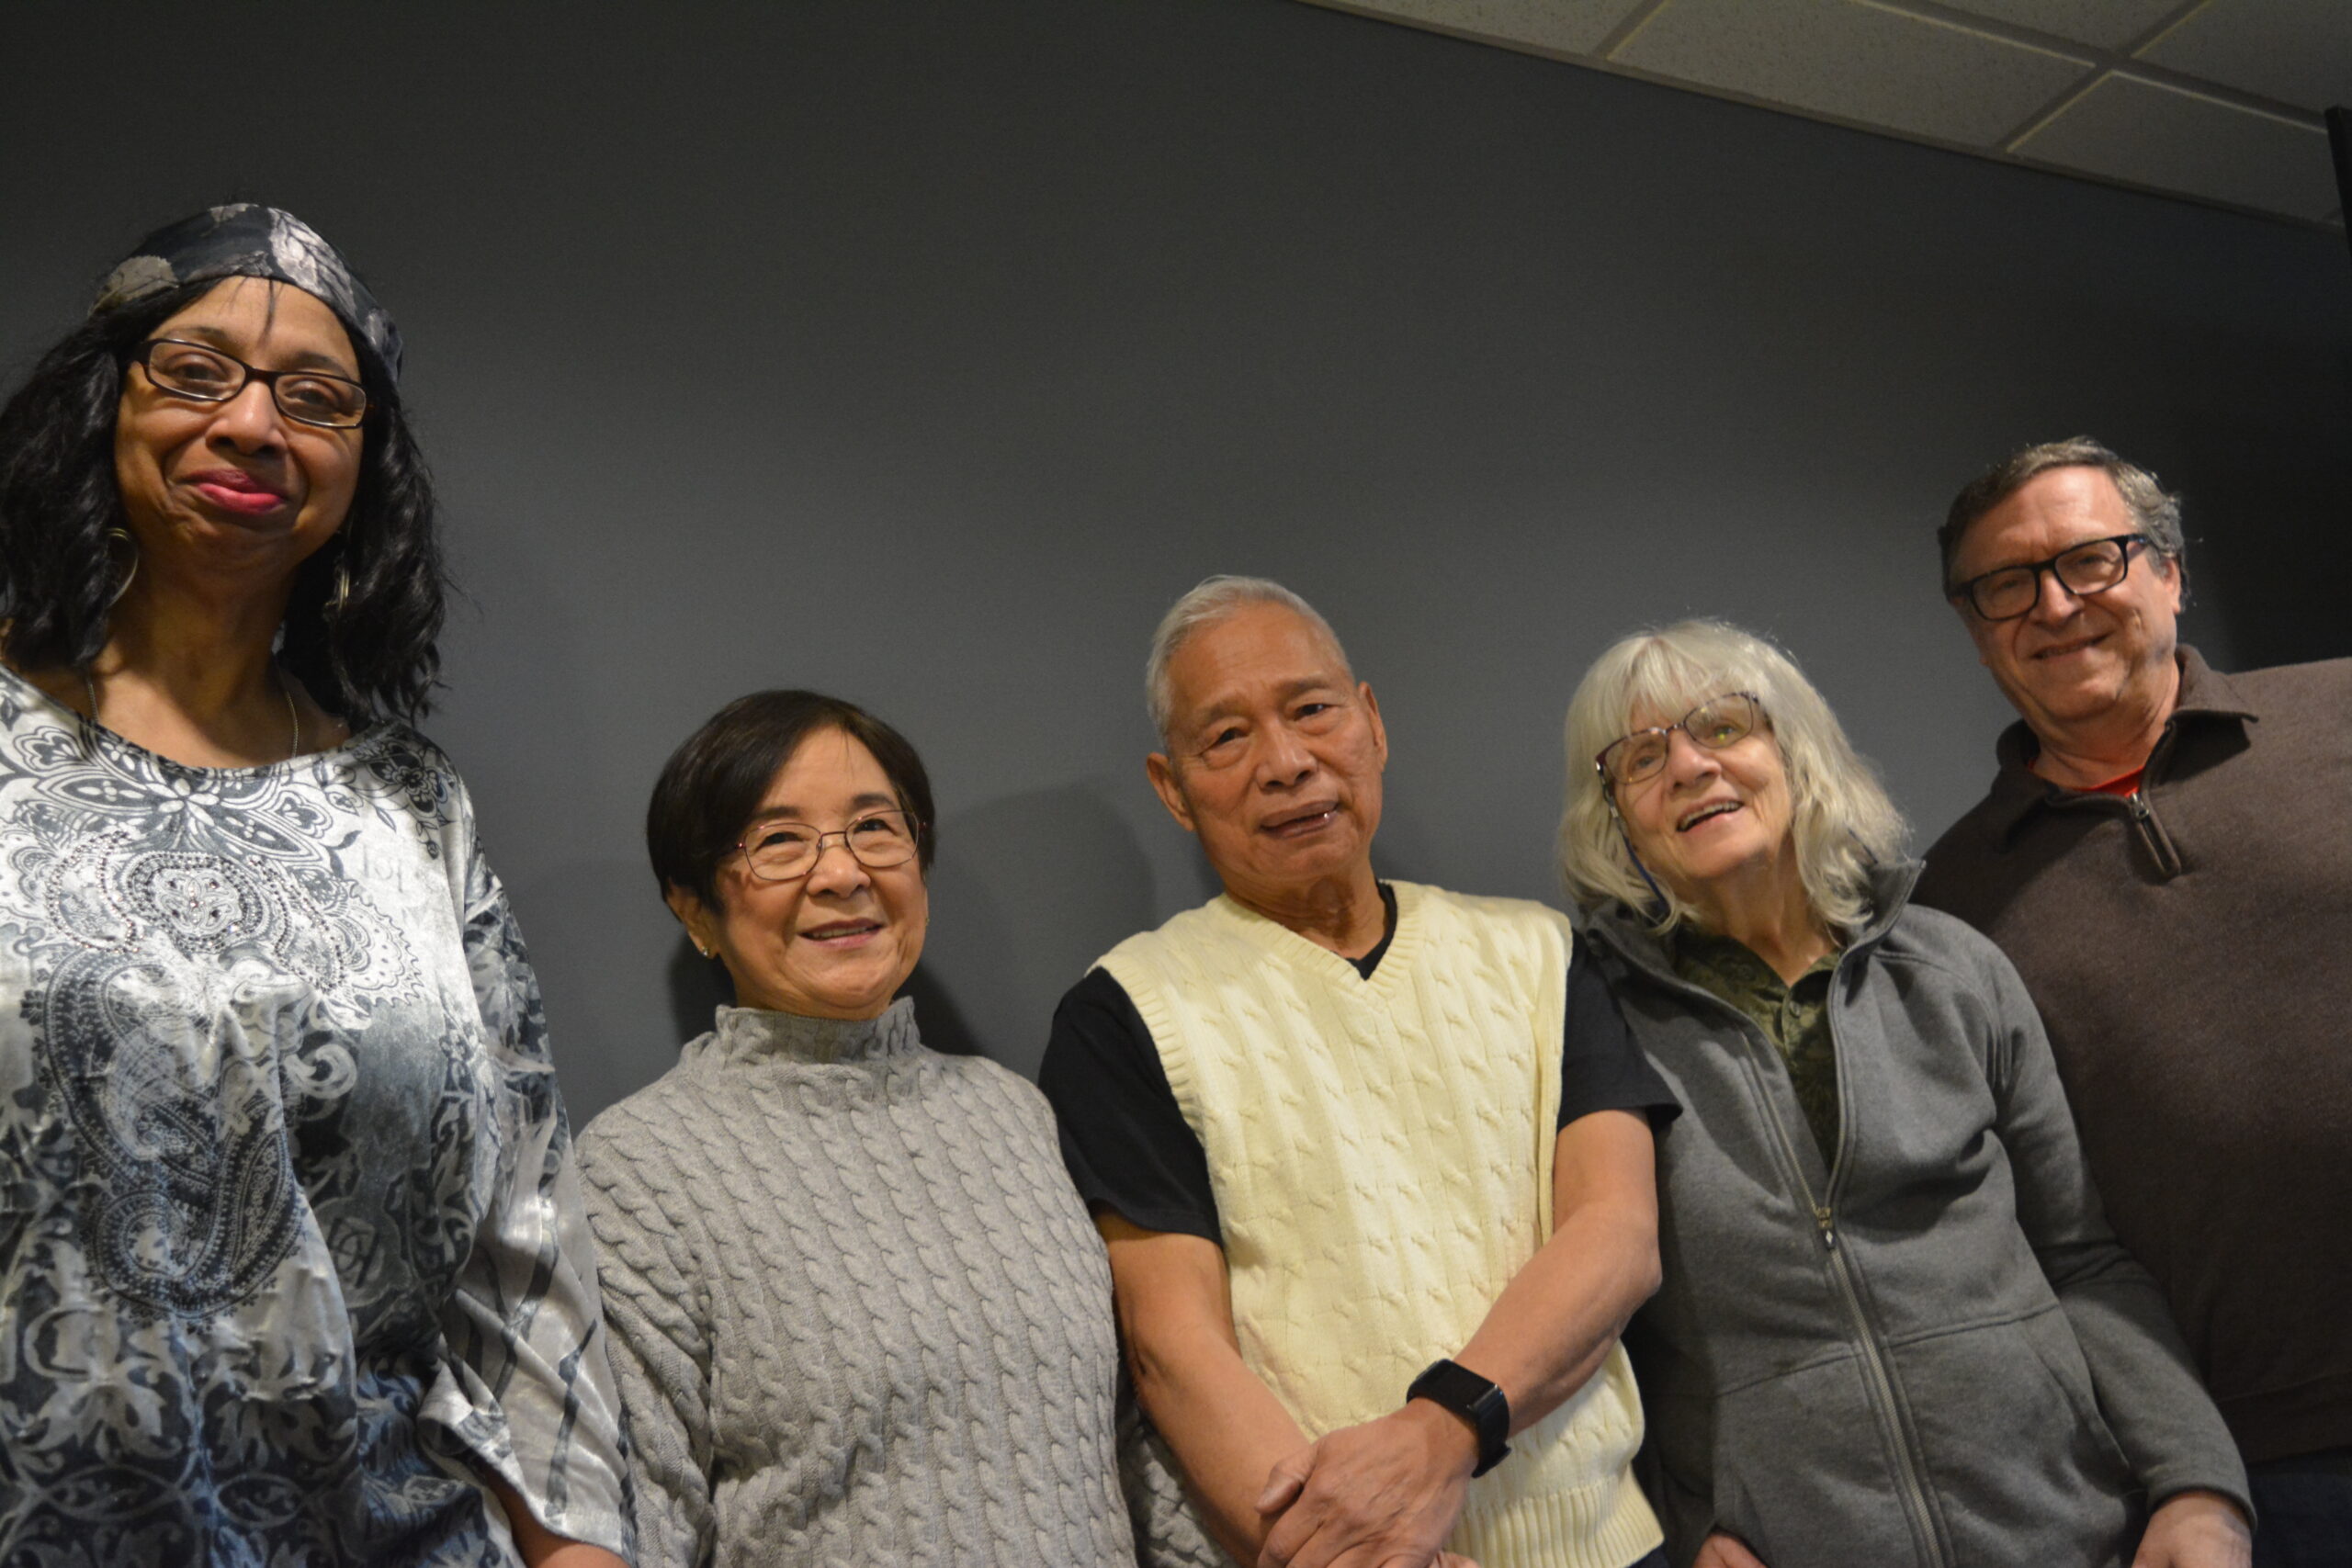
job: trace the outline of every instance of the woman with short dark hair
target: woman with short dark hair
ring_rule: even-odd
[[[736,996],[662,1078],[599,1115],[580,1141],[626,1408],[642,1567],[763,1562],[1132,1567],[1137,1559],[1114,1442],[1119,1363],[1104,1251],[1061,1163],[1052,1115],[1033,1086],[984,1058],[944,1055],[922,1045],[910,1000],[895,998],[922,953],[934,812],[924,767],[899,732],[851,704],[803,691],[770,691],[730,703],[678,749],[660,776],[648,814],[648,846],[664,897],[699,951],[721,963]]]
[[[0,1558],[57,1565],[147,1562],[615,1563],[628,1546],[616,1399],[605,1365],[593,1263],[533,977],[460,783],[445,756],[411,728],[434,683],[444,583],[429,481],[401,412],[400,334],[339,254],[290,213],[240,204],[159,229],[107,277],[89,319],[45,355],[0,415]]]

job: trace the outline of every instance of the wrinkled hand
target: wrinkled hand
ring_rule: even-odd
[[[2152,1514],[2132,1568],[2251,1568],[2251,1529],[2235,1504],[2221,1495],[2208,1491],[2187,1491],[2170,1497]]]
[[[1442,1543],[1461,1512],[1476,1457],[1476,1443],[1464,1421],[1426,1401],[1414,1401],[1385,1416],[1329,1434],[1275,1464],[1256,1506],[1272,1522],[1257,1568],[1426,1568],[1434,1562],[1453,1568],[1475,1568],[1466,1559],[1442,1551]]]
[[[1736,1537],[1718,1531],[1711,1534],[1704,1541],[1692,1564],[1692,1568],[1766,1568],[1765,1564]]]

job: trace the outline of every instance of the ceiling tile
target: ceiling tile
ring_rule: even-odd
[[[2162,85],[2116,74],[2104,80],[2014,149],[2024,157],[2111,178],[2313,221],[2323,220],[2338,205],[2325,131]]]
[[[1621,64],[1809,111],[1974,146],[1996,144],[2085,73],[2086,63],[1960,27],[1853,0],[1671,0],[1610,57]]]
[[[2344,0],[2210,0],[2206,6],[2140,54],[2140,59],[2312,111],[2352,103],[2352,12]]]
[[[1589,54],[1626,17],[1638,9],[1645,0],[1314,0],[1331,8],[1385,17],[1515,46],[1550,52]]]
[[[2180,0],[1941,0],[1947,7],[2111,49],[2118,49],[2138,38],[2180,6]]]

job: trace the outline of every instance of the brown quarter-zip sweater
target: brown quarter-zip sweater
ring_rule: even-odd
[[[2061,790],[2029,771],[2038,743],[2021,721],[2002,735],[1992,791],[1934,845],[1915,898],[1973,922],[2008,953],[2041,1010],[2088,1159],[2117,1235],[2160,1281],[2222,1413],[2250,1462],[2352,1444],[2352,659],[2222,676],[2184,646],[2179,701],[2133,797]]]

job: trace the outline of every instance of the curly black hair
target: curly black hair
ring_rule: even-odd
[[[127,570],[108,536],[127,525],[117,478],[114,435],[122,379],[129,358],[162,322],[216,287],[216,278],[187,284],[87,320],[45,354],[0,413],[0,652],[21,671],[85,666],[106,644],[108,614]],[[350,511],[333,538],[298,569],[283,626],[280,661],[326,705],[356,726],[383,716],[414,720],[427,709],[439,667],[437,645],[449,583],[437,536],[433,485],[391,378],[372,351],[353,333],[369,407],[363,428],[361,469]],[[339,608],[331,608],[340,573],[349,584]]]

